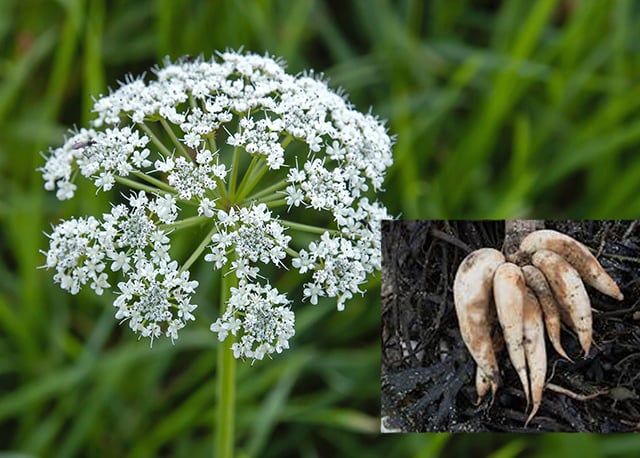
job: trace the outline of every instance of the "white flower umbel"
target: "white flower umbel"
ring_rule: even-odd
[[[55,190],[59,200],[71,199],[77,191],[75,181],[82,176],[92,181],[98,191],[120,190],[126,199],[101,216],[65,220],[52,229],[45,267],[56,269],[54,280],[74,295],[86,284],[98,294],[110,288],[118,294],[114,302],[117,319],[127,321],[133,331],[152,340],[164,335],[174,340],[197,307],[190,302],[198,283],[189,279],[189,267],[201,257],[225,275],[225,303],[211,330],[231,347],[236,358],[259,359],[287,348],[294,333],[294,316],[289,298],[270,284],[269,277],[274,268],[295,269],[303,276],[303,296],[313,305],[322,297],[335,298],[339,311],[355,293],[361,293],[368,276],[380,268],[380,220],[388,217],[385,207],[374,199],[392,162],[392,142],[383,123],[374,116],[357,112],[344,96],[329,89],[326,83],[312,74],[288,75],[282,63],[268,56],[227,52],[209,60],[188,58],[153,69],[154,79],[128,76],[118,89],[96,99],[90,128],[74,131],[61,147],[51,149],[41,170],[47,190]],[[188,232],[207,235],[201,242],[195,241],[192,255],[180,263],[170,255],[172,238]]]
[[[160,196],[150,202],[143,191],[129,196],[130,207],[123,204],[113,207],[111,212],[103,215],[102,221],[93,217],[68,220],[56,226],[50,236],[50,247],[46,255],[46,267],[57,269],[53,279],[74,295],[87,283],[98,295],[111,286],[105,269],[110,268],[112,272],[122,271],[128,281],[117,283],[119,295],[113,304],[117,309],[116,318],[128,321],[133,331],[152,340],[164,334],[174,340],[178,337],[177,331],[194,318],[191,312],[197,307],[189,302],[199,282],[189,280],[189,271],[179,271],[177,262],[171,260],[168,253],[170,240],[162,230],[157,228],[152,218],[161,221],[172,220],[175,204],[171,207],[172,196]]]
[[[262,285],[241,280],[238,288],[232,287],[228,306],[221,318],[211,325],[211,330],[218,333],[219,340],[223,341],[229,333],[242,336],[239,341],[232,345],[232,349],[236,358],[243,356],[260,360],[267,354],[275,352],[279,353],[284,349],[289,348],[288,339],[294,335],[294,314],[287,305],[289,301],[274,288],[269,285]]]

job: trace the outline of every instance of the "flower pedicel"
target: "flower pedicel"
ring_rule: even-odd
[[[55,190],[59,200],[74,198],[78,174],[91,180],[99,191],[109,191],[117,184],[132,189],[103,216],[72,218],[53,227],[45,267],[55,269],[54,280],[73,295],[87,285],[98,294],[110,288],[116,292],[116,318],[128,322],[132,331],[152,340],[164,335],[176,340],[179,330],[194,317],[196,306],[191,301],[199,282],[190,279],[189,267],[200,257],[235,277],[224,312],[210,327],[222,342],[230,333],[236,337],[232,347],[235,358],[261,359],[266,355],[288,348],[288,341],[294,334],[294,314],[286,295],[271,284],[263,270],[265,265],[296,269],[307,278],[302,293],[314,305],[320,296],[336,298],[339,311],[373,272],[381,268],[379,220],[389,217],[385,208],[374,198],[392,161],[392,140],[382,122],[370,114],[362,114],[311,74],[287,75],[281,62],[266,56],[226,52],[211,60],[185,59],[153,69],[156,79],[149,81],[128,76],[118,89],[95,100],[92,127],[73,132],[61,147],[51,149],[41,170],[46,190]],[[171,240],[175,233],[205,226],[209,233],[182,264],[170,256]],[[323,220],[322,228],[312,224]]]

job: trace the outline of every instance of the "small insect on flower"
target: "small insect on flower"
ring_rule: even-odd
[[[94,140],[86,140],[88,141],[83,141],[73,144],[71,148],[74,150],[82,149],[88,147],[95,145],[97,142]]]
[[[95,140],[91,139],[86,141],[81,141],[73,144],[71,148],[74,150],[78,150],[82,149],[82,154],[86,157],[84,158],[88,158],[90,157],[88,153],[87,152],[87,148],[91,147],[97,143]]]

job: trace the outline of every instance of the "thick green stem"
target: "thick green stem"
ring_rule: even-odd
[[[234,456],[235,397],[235,380],[236,360],[231,349],[234,339],[233,335],[229,334],[225,340],[218,343],[217,402],[217,428],[214,447],[216,452],[216,458],[230,458]],[[230,295],[231,287],[237,286],[237,277],[230,269],[232,259],[230,254],[229,261],[221,270],[220,314],[223,314]]]

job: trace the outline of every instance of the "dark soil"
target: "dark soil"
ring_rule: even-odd
[[[386,221],[383,225],[382,312],[382,414],[386,428],[408,432],[439,431],[466,432],[495,431],[569,431],[614,432],[637,431],[640,426],[640,224],[630,221],[545,221],[545,227],[570,235],[595,251],[600,262],[621,288],[626,300],[618,302],[587,286],[593,309],[594,344],[587,358],[582,356],[577,336],[563,326],[562,344],[574,363],[560,358],[547,340],[547,381],[580,394],[607,392],[584,402],[546,389],[538,413],[525,429],[527,407],[520,383],[504,351],[498,355],[502,381],[494,400],[490,394],[479,406],[475,405],[475,365],[461,338],[453,303],[452,284],[458,265],[470,251],[483,247],[503,248],[504,221]]]

